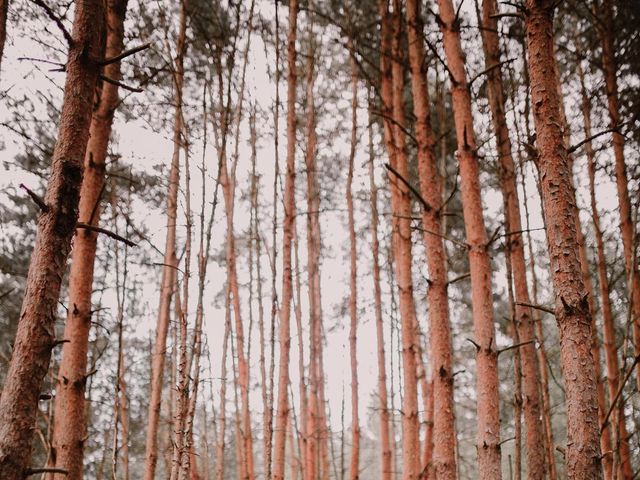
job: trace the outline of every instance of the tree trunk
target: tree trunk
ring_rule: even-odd
[[[282,301],[280,309],[280,327],[279,331],[280,347],[280,353],[278,379],[278,399],[276,419],[273,476],[274,480],[284,480],[285,472],[285,446],[288,419],[289,415],[288,393],[289,377],[290,337],[290,313],[293,290],[292,285],[292,255],[293,224],[295,217],[295,174],[296,122],[295,108],[296,92],[296,41],[298,6],[297,0],[290,0],[289,7],[288,57],[287,127],[287,164],[284,197],[283,258],[283,271],[282,276],[283,286]]]
[[[0,0],[0,67],[2,61],[5,43],[6,37],[6,28],[8,11],[9,1],[11,0]]]
[[[350,471],[349,479],[354,480],[359,479],[360,447],[360,431],[358,386],[357,337],[358,314],[357,307],[357,247],[354,214],[353,185],[355,154],[358,141],[357,137],[358,79],[358,68],[355,60],[352,41],[349,37],[348,46],[350,57],[352,96],[351,107],[351,119],[352,123],[346,195],[348,218],[350,253],[350,288],[349,305],[350,327],[349,337],[351,378],[351,413],[352,417],[351,426],[352,439],[351,444]]]
[[[414,112],[416,119],[415,131],[418,144],[418,170],[420,181],[421,194],[431,208],[423,208],[422,221],[424,230],[435,233],[425,233],[423,239],[425,246],[430,281],[427,294],[430,318],[429,339],[429,348],[433,377],[432,384],[433,408],[435,412],[433,428],[433,453],[431,465],[426,465],[435,478],[452,479],[457,477],[456,468],[455,447],[456,443],[453,398],[453,367],[447,287],[446,255],[442,238],[436,234],[443,231],[441,216],[443,182],[434,153],[434,136],[430,121],[429,94],[426,79],[426,73],[423,69],[424,48],[422,43],[423,25],[418,0],[408,0],[406,13],[408,28],[409,54]]]
[[[229,295],[227,286],[225,302],[225,320],[224,335],[221,362],[221,382],[219,398],[220,404],[218,412],[218,434],[215,447],[215,479],[225,479],[225,463],[226,409],[227,361],[229,339],[231,332],[231,317],[230,308],[231,310]]]
[[[620,381],[620,371],[617,353],[617,344],[615,334],[615,321],[611,302],[609,282],[606,265],[607,261],[603,236],[597,204],[595,190],[595,152],[591,141],[587,141],[585,147],[588,165],[590,196],[590,201],[597,255],[597,268],[603,325],[603,340],[608,383],[608,391],[610,400],[614,399],[618,390]],[[633,476],[630,457],[630,452],[624,414],[624,403],[620,400],[615,409],[613,425],[618,434],[613,436],[619,439],[619,446],[610,454],[606,453],[611,449],[611,443],[606,444],[600,443],[603,451],[603,466],[611,468],[611,463],[612,456],[620,456],[620,471],[617,476],[622,479],[631,479]],[[578,63],[578,73],[580,78],[582,99],[581,103],[585,138],[592,138],[591,117],[591,103],[586,89],[582,67]],[[605,474],[611,476],[611,470]],[[608,431],[608,426],[603,426]]]
[[[54,427],[51,451],[50,466],[69,471],[65,478],[81,479],[83,471],[83,450],[86,433],[85,392],[88,344],[92,313],[91,301],[97,238],[97,233],[89,230],[80,230],[75,237],[69,281],[69,309],[63,338],[69,340],[63,347],[55,400]],[[118,86],[104,82],[98,103],[93,112],[88,143],[84,161],[85,167],[80,196],[78,221],[97,226],[100,218],[100,205],[105,176],[105,162],[114,112],[118,103]],[[107,6],[107,36],[105,54],[107,59],[120,54],[123,48],[124,28],[123,24],[127,5],[126,0],[111,0]],[[121,78],[119,61],[105,67],[104,75],[117,81]],[[59,473],[50,478],[64,478]]]
[[[457,156],[459,162],[464,221],[469,252],[469,256],[475,341],[477,345],[476,359],[477,365],[477,442],[479,476],[483,478],[501,479],[499,396],[499,389],[493,318],[491,272],[486,233],[483,216],[477,149],[474,132],[470,94],[465,72],[464,55],[461,45],[458,20],[451,0],[438,0],[440,24],[443,33],[445,54],[449,68],[457,143]]]
[[[24,298],[10,364],[0,399],[0,477],[8,480],[24,478],[27,474],[39,397],[43,379],[47,372],[52,349],[57,345],[54,326],[62,279],[78,217],[78,207],[83,175],[83,161],[88,143],[95,89],[100,67],[98,60],[103,58],[105,43],[105,10],[103,1],[87,0],[76,4],[73,26],[73,42],[70,46],[66,68],[65,94],[60,119],[60,127],[43,208],[39,216],[36,240],[31,259]],[[86,378],[83,370],[81,376],[70,380],[83,384]]]
[[[410,480],[418,478],[420,471],[418,409],[417,407],[416,340],[415,324],[416,320],[412,279],[411,227],[410,223],[411,211],[411,200],[408,188],[390,173],[389,178],[391,190],[391,206],[394,216],[392,222],[393,227],[392,240],[400,307],[404,385],[402,401],[402,423],[403,479]],[[384,125],[384,136],[391,166],[404,178],[408,178],[408,169],[405,145],[405,135],[401,127],[404,125],[403,80],[404,74],[401,58],[401,20],[398,1],[394,0],[394,14],[389,14],[387,0],[380,0],[379,10],[382,23],[380,57],[381,85]]]
[[[624,153],[624,137],[618,129],[612,134],[615,163],[615,174],[619,205],[620,227],[622,239],[629,297],[630,316],[633,334],[635,356],[640,355],[640,275],[636,253],[635,229],[631,213],[632,208],[628,188],[628,181]],[[614,40],[615,30],[613,4],[612,0],[604,0],[602,16],[603,22],[601,29],[602,45],[602,62],[604,70],[607,102],[611,128],[620,128],[620,117],[617,80],[617,70],[615,44]],[[636,365],[636,377],[637,387],[640,391],[640,361]]]
[[[582,279],[576,223],[577,213],[573,191],[567,151],[563,141],[560,111],[560,100],[557,88],[558,83],[553,44],[553,17],[556,3],[550,0],[526,0],[527,13],[525,20],[529,60],[528,67],[531,80],[531,93],[534,109],[543,203],[556,304],[555,312],[560,331],[561,360],[565,379],[568,439],[565,459],[568,479],[602,479],[600,456],[598,416],[594,362],[590,349],[592,321],[589,309],[587,293]]]
[[[482,0],[482,36],[486,68],[491,69],[487,74],[488,95],[496,139],[497,149],[501,167],[501,187],[503,196],[507,255],[507,260],[511,265],[515,298],[515,321],[519,342],[526,344],[519,348],[522,368],[523,406],[526,431],[525,444],[527,475],[528,479],[543,479],[545,475],[545,446],[542,425],[539,420],[541,415],[541,403],[539,369],[536,353],[534,328],[531,309],[521,304],[531,304],[527,282],[521,218],[511,145],[505,113],[505,102],[500,65],[500,48],[498,32],[498,19],[494,16],[498,11],[496,0]]]
[[[388,407],[388,397],[386,379],[386,361],[384,331],[384,326],[382,313],[381,272],[379,256],[378,221],[378,188],[375,182],[374,168],[373,132],[371,118],[368,129],[369,139],[369,176],[370,188],[372,253],[373,261],[374,305],[376,328],[378,383],[379,417],[380,427],[381,461],[381,480],[391,480],[393,474],[390,429],[390,417]]]
[[[158,454],[157,447],[157,441],[162,397],[166,342],[170,316],[170,312],[177,267],[176,244],[177,207],[180,170],[179,164],[182,141],[183,120],[182,115],[182,96],[184,73],[184,58],[186,51],[186,0],[182,0],[181,4],[178,39],[173,75],[175,104],[173,143],[173,152],[169,177],[169,183],[167,197],[167,229],[161,282],[160,287],[160,301],[157,320],[155,344],[152,358],[151,387],[146,436],[144,480],[154,480]]]

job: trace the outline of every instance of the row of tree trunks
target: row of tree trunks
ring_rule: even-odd
[[[64,271],[78,217],[78,207],[96,88],[100,67],[100,60],[104,58],[106,30],[105,21],[105,6],[103,0],[89,0],[76,3],[73,26],[66,67],[66,77],[58,138],[53,155],[53,160],[43,207],[38,219],[36,240],[31,259],[24,298],[10,364],[0,399],[0,477],[9,480],[21,480],[27,476],[36,417],[43,379],[47,373],[52,349],[57,345],[55,335],[55,319]],[[82,370],[81,384],[86,379]]]
[[[298,5],[297,0],[292,0],[289,4],[289,26],[287,44],[288,85],[287,96],[287,162],[284,197],[283,242],[282,301],[280,307],[280,325],[279,329],[280,351],[278,379],[278,392],[275,433],[273,476],[274,480],[285,480],[285,462],[287,423],[290,415],[288,394],[289,380],[290,336],[290,312],[293,293],[292,278],[292,261],[293,225],[295,218],[295,176],[296,120],[295,109],[297,76],[296,71],[296,48]]]
[[[558,83],[553,41],[553,20],[556,3],[550,0],[527,0],[525,22],[528,50],[528,68],[531,81],[531,93],[537,137],[538,160],[547,238],[556,303],[555,313],[560,332],[561,361],[565,380],[568,436],[565,459],[567,479],[601,479],[602,473],[599,439],[599,428],[594,360],[591,353],[592,323],[587,294],[581,272],[576,225],[577,213],[573,191],[570,166],[562,132]]]
[[[630,315],[636,356],[640,356],[640,275],[636,253],[637,248],[635,228],[631,213],[632,209],[629,193],[624,150],[624,138],[621,132],[619,99],[618,97],[616,52],[614,38],[615,32],[613,0],[604,0],[602,6],[602,23],[600,29],[602,40],[602,64],[604,70],[607,104],[610,120],[610,127],[615,130],[612,135],[615,164],[615,174],[619,207],[620,224],[629,298]],[[640,362],[636,363],[636,383],[640,390]]]
[[[423,67],[424,49],[422,40],[423,26],[418,0],[407,0],[406,15],[408,27],[408,45],[414,113],[416,120],[416,137],[418,144],[418,167],[421,193],[429,208],[423,208],[422,218],[429,276],[429,285],[427,295],[430,319],[430,336],[429,340],[431,364],[433,375],[432,387],[433,409],[437,413],[433,418],[433,451],[430,465],[424,465],[433,478],[452,479],[457,477],[455,454],[456,450],[454,409],[453,402],[453,367],[447,286],[446,255],[442,237],[438,234],[442,232],[443,179],[434,152],[435,140],[430,121],[430,108],[426,72]]]
[[[50,475],[50,478],[81,479],[83,470],[83,449],[86,435],[85,388],[87,377],[87,356],[92,314],[92,294],[94,265],[97,245],[97,233],[89,230],[79,230],[75,237],[69,280],[69,307],[63,338],[70,341],[63,346],[54,407],[54,427],[49,466],[66,470],[68,475]],[[84,162],[85,167],[80,196],[78,221],[95,226],[99,223],[106,168],[105,163],[114,113],[118,103],[118,86],[104,82],[92,116],[89,140]],[[127,4],[127,0],[111,0],[107,5],[107,31],[105,57],[114,57],[122,52],[124,35],[124,20]],[[120,63],[116,62],[105,67],[104,76],[120,81]]]
[[[480,477],[499,480],[501,476],[499,396],[496,341],[495,337],[492,298],[491,273],[488,249],[488,241],[483,217],[481,192],[479,180],[479,160],[475,138],[470,94],[465,72],[464,55],[461,44],[459,25],[452,0],[439,0],[439,20],[450,77],[457,144],[457,155],[460,171],[460,186],[466,235],[466,241],[468,245],[471,283],[477,370],[477,434],[478,468]]]
[[[392,245],[399,300],[401,324],[402,364],[404,387],[402,399],[402,431],[403,479],[410,480],[418,478],[420,471],[418,410],[417,403],[416,336],[415,325],[416,319],[411,268],[411,202],[410,193],[406,185],[390,172],[389,177],[391,191],[392,225]],[[405,144],[404,121],[404,101],[403,94],[404,78],[403,63],[401,57],[401,30],[400,1],[394,0],[394,13],[389,13],[387,0],[380,0],[379,5],[379,14],[382,22],[380,56],[382,115],[384,119],[384,136],[391,167],[404,178],[408,178],[408,167]]]
[[[526,432],[525,443],[526,449],[527,479],[542,479],[545,475],[545,457],[542,425],[539,420],[541,415],[541,404],[539,368],[534,341],[535,337],[531,308],[523,305],[531,305],[527,281],[521,218],[512,150],[505,113],[505,100],[502,77],[497,14],[497,0],[482,0],[482,26],[481,30],[486,67],[489,102],[496,139],[496,145],[501,168],[501,187],[503,195],[507,258],[513,277],[513,287],[515,295],[515,319],[518,341],[523,344],[519,349],[522,367],[523,403]]]

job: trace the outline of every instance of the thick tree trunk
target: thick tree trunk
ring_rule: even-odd
[[[298,0],[291,0],[289,4],[288,59],[287,124],[287,164],[284,197],[283,257],[282,290],[282,302],[280,308],[280,326],[279,330],[280,350],[278,381],[278,398],[276,418],[273,475],[274,480],[284,480],[285,474],[286,433],[289,414],[288,389],[289,383],[290,333],[290,311],[293,292],[292,281],[292,256],[293,224],[295,217],[295,177],[296,119],[295,111],[296,89],[296,47],[298,4]]]
[[[0,399],[0,477],[7,480],[22,479],[28,474],[28,466],[41,386],[49,367],[51,351],[56,345],[54,325],[62,280],[78,216],[78,206],[83,174],[83,165],[89,136],[96,84],[105,47],[105,10],[103,1],[88,0],[76,3],[72,38],[66,68],[65,94],[60,119],[60,128],[44,203],[46,207],[39,216],[36,240],[30,263],[27,284],[10,364]],[[84,385],[86,371],[82,370],[81,375],[70,380]]]
[[[527,10],[525,21],[528,46],[528,64],[536,129],[542,192],[546,229],[556,301],[555,313],[560,330],[561,359],[565,381],[566,395],[568,440],[565,459],[568,479],[602,479],[600,455],[598,414],[594,360],[590,350],[592,321],[589,309],[587,293],[582,279],[576,223],[577,213],[567,152],[563,141],[557,80],[553,43],[553,21],[555,2],[548,0],[528,0],[526,4]]]
[[[429,348],[433,377],[432,384],[433,410],[438,413],[433,417],[433,451],[431,465],[426,465],[431,473],[438,479],[453,479],[457,477],[455,452],[456,448],[453,397],[453,367],[447,286],[446,256],[442,237],[435,234],[442,232],[441,208],[442,204],[443,181],[434,152],[435,139],[430,121],[429,95],[426,78],[426,73],[423,69],[424,48],[422,40],[423,24],[417,0],[408,0],[406,13],[408,28],[409,54],[414,112],[416,119],[416,138],[418,142],[418,166],[421,194],[430,207],[423,209],[422,220],[424,230],[432,233],[424,233],[424,240],[430,281],[427,294],[430,318],[429,339]]]
[[[53,435],[50,462],[50,466],[67,470],[66,479],[81,479],[83,471],[83,450],[86,433],[85,392],[88,344],[92,313],[91,299],[93,287],[94,262],[96,253],[97,233],[87,230],[79,230],[74,241],[69,282],[69,309],[63,338],[69,340],[63,347],[56,391]],[[105,176],[105,162],[114,112],[118,103],[118,86],[104,82],[98,103],[94,109],[84,163],[85,167],[80,196],[78,221],[97,226],[100,216],[100,205]],[[126,0],[111,0],[107,6],[107,35],[105,57],[110,58],[120,54],[123,48],[124,28],[123,24],[127,5]],[[116,62],[105,67],[104,75],[115,80],[120,80],[120,64]],[[59,473],[50,478],[64,478]]]
[[[174,91],[175,105],[173,147],[173,152],[169,176],[169,183],[167,197],[167,229],[161,282],[160,287],[160,299],[152,364],[150,401],[148,413],[145,457],[144,480],[154,480],[158,454],[157,442],[162,396],[167,334],[170,318],[171,303],[175,284],[177,264],[176,249],[176,235],[177,209],[180,169],[179,163],[182,140],[183,121],[182,114],[182,96],[184,73],[184,58],[186,51],[186,0],[182,0],[181,4],[180,19],[176,57],[174,63]]]
[[[605,247],[596,198],[595,183],[596,158],[592,142],[588,141],[585,145],[588,166],[591,210],[597,254],[597,269],[603,325],[603,338],[609,397],[612,401],[618,391],[620,380],[620,371],[617,353],[617,344],[615,334],[615,320],[611,302],[609,280],[606,267],[607,261]],[[601,445],[603,452],[603,466],[611,468],[612,456],[620,456],[618,477],[622,479],[631,479],[633,475],[632,471],[628,438],[624,414],[624,403],[620,400],[615,409],[615,415],[612,423],[617,434],[613,437],[619,439],[619,446],[610,454],[606,453],[611,449],[611,443]],[[592,138],[591,117],[591,103],[586,89],[582,67],[578,64],[578,71],[580,78],[582,99],[581,103],[585,138]],[[610,471],[605,474],[611,475]]]
[[[640,275],[636,254],[635,229],[631,214],[632,208],[629,193],[624,151],[624,138],[620,131],[616,131],[612,134],[615,163],[615,174],[619,205],[620,227],[622,239],[629,297],[634,345],[634,352],[636,356],[640,355]],[[602,46],[602,62],[604,70],[607,102],[611,128],[620,128],[620,117],[617,78],[617,67],[615,45],[615,27],[613,5],[613,0],[605,0],[602,5],[603,11],[603,23],[601,28]],[[638,390],[640,388],[640,361],[636,365],[636,378]]]
[[[476,354],[477,368],[477,445],[479,474],[481,478],[501,479],[499,396],[496,346],[493,316],[491,272],[486,233],[483,216],[477,149],[474,131],[470,94],[465,72],[464,55],[461,45],[459,26],[452,0],[438,0],[440,24],[444,39],[444,48],[451,77],[451,85],[457,144],[457,155],[459,163],[464,220],[469,254],[475,341],[478,345]]]
[[[381,451],[381,480],[391,480],[393,474],[390,429],[390,417],[388,407],[388,398],[386,376],[386,361],[384,331],[384,325],[382,313],[381,270],[379,256],[378,221],[378,189],[375,182],[374,169],[374,159],[372,122],[370,121],[368,130],[369,136],[369,176],[370,188],[372,253],[373,261],[374,305],[376,328],[377,356],[378,377],[377,381],[379,406],[380,437]]]
[[[482,0],[482,36],[486,68],[490,69],[487,74],[488,95],[496,139],[497,149],[501,167],[501,188],[503,193],[507,255],[507,260],[511,265],[515,298],[515,322],[519,339],[524,345],[519,348],[522,368],[523,406],[526,431],[525,443],[527,479],[542,479],[545,475],[545,446],[542,425],[539,420],[541,415],[541,404],[539,367],[534,342],[535,336],[531,309],[521,304],[531,304],[527,283],[526,268],[520,210],[511,145],[505,113],[505,102],[500,65],[500,48],[498,32],[498,22],[495,16],[498,10],[496,0]]]
[[[357,306],[357,246],[354,215],[353,183],[356,148],[358,141],[357,137],[358,79],[358,69],[354,56],[352,39],[348,39],[350,56],[351,78],[352,91],[351,112],[352,127],[347,180],[346,199],[347,204],[350,253],[350,270],[349,283],[350,287],[349,306],[350,325],[349,338],[351,377],[351,431],[352,435],[351,444],[350,471],[349,478],[353,480],[359,479],[360,449],[360,429],[358,383],[357,336],[358,315]]]

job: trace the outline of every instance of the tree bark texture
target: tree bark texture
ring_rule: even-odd
[[[581,274],[576,217],[577,213],[567,152],[563,139],[553,42],[553,22],[555,2],[548,0],[528,0],[526,4],[527,12],[525,20],[534,120],[536,128],[543,203],[556,304],[555,313],[560,332],[561,361],[565,380],[568,436],[565,460],[567,477],[571,480],[603,478],[600,457],[598,413],[594,361],[590,350],[592,321],[589,310],[588,297]]]
[[[60,119],[60,126],[44,203],[47,207],[39,214],[35,244],[31,259],[23,302],[11,360],[0,400],[0,477],[8,480],[23,479],[27,473],[41,387],[48,369],[52,348],[56,347],[55,322],[60,290],[73,235],[76,230],[84,161],[89,135],[96,85],[105,48],[105,11],[103,0],[87,0],[76,4],[73,25],[72,41],[69,47],[63,103]]]
[[[477,370],[477,445],[479,474],[481,478],[501,479],[499,389],[492,298],[492,277],[488,249],[488,241],[483,217],[477,148],[474,131],[472,108],[464,61],[465,57],[461,45],[459,25],[452,0],[438,0],[439,16],[448,68],[451,73],[451,86],[457,144],[457,155],[460,171],[460,186],[467,243],[469,247],[469,256],[475,341],[478,345],[476,354]]]
[[[74,242],[69,280],[69,306],[63,338],[70,342],[63,344],[62,358],[58,375],[54,408],[54,426],[49,466],[66,470],[68,475],[52,474],[50,478],[82,479],[83,472],[83,449],[86,435],[85,388],[87,377],[87,356],[92,314],[91,302],[97,241],[97,233],[83,228],[77,232]],[[92,116],[89,139],[84,161],[84,173],[80,195],[78,220],[89,225],[98,225],[101,211],[101,197],[104,187],[107,152],[114,113],[118,103],[118,86],[104,82]],[[124,21],[127,5],[127,0],[112,0],[107,3],[107,29],[105,57],[111,58],[122,53],[124,36]],[[117,81],[121,78],[120,65],[117,61],[105,67],[104,75]]]
[[[531,304],[527,281],[521,218],[511,142],[505,112],[505,100],[500,63],[500,46],[498,32],[498,21],[495,15],[498,11],[496,0],[482,0],[482,37],[486,68],[489,102],[496,139],[498,155],[500,160],[501,188],[503,194],[507,260],[511,265],[515,303],[515,321],[519,342],[524,344],[519,349],[522,368],[523,404],[525,426],[526,430],[525,443],[527,479],[543,479],[545,475],[545,445],[541,421],[541,405],[539,366],[534,342],[535,338],[531,308],[522,305]]]
[[[455,479],[457,475],[455,454],[456,448],[455,423],[453,399],[453,366],[447,285],[446,255],[442,237],[435,234],[424,233],[424,240],[430,281],[427,293],[430,319],[429,338],[429,350],[431,358],[433,410],[438,413],[433,417],[433,451],[431,464],[426,466],[435,479]],[[406,13],[408,27],[409,57],[410,64],[414,114],[416,118],[416,137],[418,144],[418,168],[421,194],[431,208],[423,208],[422,220],[424,231],[442,233],[442,209],[443,181],[434,152],[435,139],[430,120],[430,108],[426,72],[423,67],[424,49],[422,40],[423,26],[418,0],[407,0]]]

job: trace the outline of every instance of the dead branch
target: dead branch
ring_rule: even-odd
[[[131,247],[136,247],[137,245],[136,243],[113,232],[109,230],[93,225],[81,222],[76,223],[76,228],[84,229],[104,234],[118,241],[120,241]]]
[[[431,206],[412,185],[393,167],[389,163],[385,163],[385,168],[391,172],[395,176],[408,188],[419,201],[423,207],[427,211],[432,211],[433,209]]]
[[[26,191],[27,193],[40,209],[43,213],[48,211],[49,209],[44,200],[37,194],[21,183],[19,187]]]
[[[45,0],[33,0],[34,3],[42,8],[50,19],[54,21],[62,33],[65,38],[67,42],[70,48],[74,43],[72,36],[65,27],[62,21],[44,1]]]
[[[513,349],[519,348],[519,347],[535,343],[535,340],[530,340],[528,341],[519,343],[508,346],[501,349],[497,350],[497,355],[499,356],[500,354]]]
[[[555,316],[555,311],[552,309],[541,305],[537,305],[529,303],[521,302],[516,302],[516,305],[518,305],[535,309],[548,313]]]
[[[132,48],[123,52],[116,56],[102,60],[100,63],[101,66],[106,66],[117,62],[127,57],[135,54],[141,51],[148,49],[151,45],[151,43],[148,43]]]
[[[107,77],[103,75],[99,75],[99,78],[104,81],[111,84],[119,87],[125,90],[127,90],[136,93],[140,93],[144,91],[143,89],[132,87],[114,79]]]

